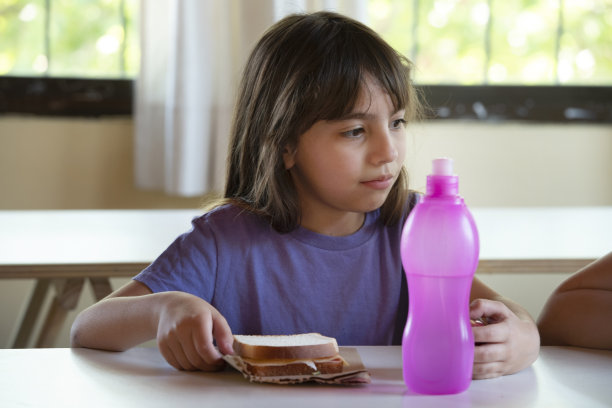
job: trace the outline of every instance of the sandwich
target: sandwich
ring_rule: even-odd
[[[324,336],[318,333],[307,333],[292,335],[234,335],[234,341],[233,345],[234,355],[242,360],[242,367],[247,374],[257,377],[280,377],[305,375],[312,376],[341,373],[346,362],[340,355],[337,343],[335,338]]]

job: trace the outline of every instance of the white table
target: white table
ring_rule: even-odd
[[[85,282],[91,282],[96,300],[111,293],[109,277],[132,277],[152,261],[180,234],[190,229],[190,220],[202,212],[197,210],[52,210],[48,211],[0,211],[0,279],[36,279],[37,282],[13,346],[22,347],[27,345],[46,294],[52,287],[57,291],[35,345],[39,347],[50,347],[68,312],[76,306]],[[481,249],[478,273],[570,273],[612,250],[612,207],[543,208],[476,208],[472,210],[480,233]]]
[[[100,300],[112,291],[109,278],[134,276],[152,261],[179,235],[189,229],[192,218],[202,211],[190,210],[68,210],[32,211],[0,211],[0,279],[36,279],[36,284],[12,347],[20,348],[27,346],[47,293],[54,287],[56,293],[35,343],[36,348],[52,346],[69,310],[75,309],[86,280],[92,285],[95,299]]]
[[[481,248],[479,265],[477,273],[572,273],[596,259],[612,251],[612,207],[517,207],[515,208],[476,208],[472,210],[479,231]]]
[[[362,360],[372,377],[372,384],[352,387],[309,384],[291,385],[250,384],[241,374],[230,369],[218,373],[184,372],[177,371],[166,363],[156,348],[136,348],[120,353],[81,349],[0,349],[0,406],[8,408],[17,407],[148,407],[273,407],[292,408],[309,407],[494,407],[498,408],[559,407],[610,407],[612,403],[612,351],[599,351],[575,348],[543,347],[539,358],[533,366],[513,375],[487,380],[473,381],[467,391],[456,395],[436,396],[417,395],[407,390],[402,379],[401,347],[357,347]]]

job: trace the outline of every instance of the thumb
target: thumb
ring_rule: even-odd
[[[213,318],[213,336],[216,341],[218,347],[220,352],[225,355],[228,354],[234,354],[233,345],[234,338],[231,329],[228,324],[225,318],[219,313]]]
[[[486,304],[487,302],[483,299],[475,299],[475,300],[471,302],[469,306],[470,316],[471,319],[476,319],[484,316],[486,313],[488,309]]]

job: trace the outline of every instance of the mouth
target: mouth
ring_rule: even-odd
[[[361,182],[361,184],[367,187],[377,190],[383,190],[388,188],[392,185],[394,178],[391,174],[386,174],[379,177]]]

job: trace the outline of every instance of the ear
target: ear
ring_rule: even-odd
[[[283,153],[283,157],[284,165],[286,170],[290,170],[295,164],[295,162],[296,148],[293,148],[288,145],[284,147]]]

